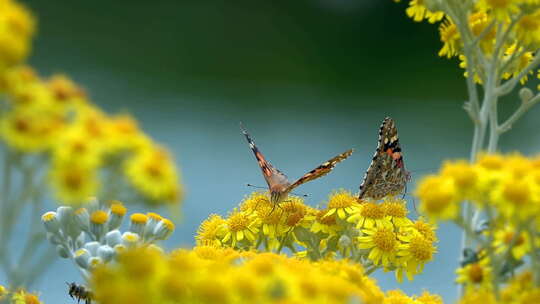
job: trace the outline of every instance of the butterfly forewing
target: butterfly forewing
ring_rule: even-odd
[[[284,189],[290,185],[286,176],[286,175],[274,167],[268,162],[260,151],[257,147],[245,128],[240,123],[241,130],[247,141],[251,150],[252,150],[255,156],[270,190],[283,188]]]
[[[362,199],[368,198],[379,199],[388,195],[395,195],[403,192],[408,180],[408,173],[405,169],[395,121],[388,117],[384,119],[379,131],[379,136],[378,145],[370,165],[364,176],[364,178],[360,186],[360,191],[359,198]]]
[[[353,153],[353,149],[351,149],[327,161],[321,165],[307,173],[295,182],[289,186],[287,190],[288,192],[302,184],[312,180],[316,179],[325,175],[330,172],[334,168],[336,164],[346,159]]]

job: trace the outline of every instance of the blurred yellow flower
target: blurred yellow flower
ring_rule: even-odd
[[[30,49],[30,41],[35,30],[35,23],[34,19],[25,7],[17,2],[9,0],[3,0],[0,4],[0,74],[2,74],[6,68],[8,68],[17,64],[24,60],[28,54]]]
[[[173,203],[179,200],[182,196],[182,192],[178,185],[178,176],[171,158],[167,151],[159,147],[148,147],[137,152],[126,161],[125,168],[125,173],[128,179],[134,186],[138,190],[146,196],[153,200]]]
[[[530,245],[529,234],[523,231],[518,235],[516,236],[517,229],[514,227],[508,225],[503,228],[498,230],[495,230],[494,234],[494,238],[493,247],[495,248],[495,252],[499,254],[506,253],[507,250],[511,250],[512,256],[517,260],[522,259],[531,250]]]
[[[459,207],[459,201],[458,190],[454,183],[453,179],[443,176],[435,176],[431,175],[422,179],[416,191],[416,196],[420,197],[420,210],[431,219],[442,219],[444,220],[453,219],[458,215]]]
[[[427,19],[429,23],[434,23],[441,20],[444,16],[444,13],[442,11],[432,12],[426,8],[424,4],[424,0],[412,0],[409,2],[409,6],[406,10],[406,14],[416,22],[420,22],[425,19]]]
[[[492,269],[490,265],[489,258],[484,258],[478,262],[474,262],[466,265],[457,269],[456,272],[457,275],[456,282],[468,286],[478,286],[490,288],[492,281]]]
[[[447,18],[439,25],[439,29],[440,39],[443,44],[443,46],[437,54],[441,57],[445,56],[448,58],[458,55],[458,51],[461,47],[460,42],[461,44],[459,33],[457,28],[455,24],[454,24]]]
[[[51,186],[54,190],[56,195],[60,202],[67,204],[81,204],[85,202],[88,197],[96,195],[99,186],[99,182],[97,178],[97,173],[95,169],[86,167],[82,165],[70,162],[66,162],[52,167],[49,173]]]

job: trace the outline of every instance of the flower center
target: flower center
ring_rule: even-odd
[[[396,238],[395,234],[391,231],[387,229],[383,229],[376,231],[376,232],[373,236],[373,240],[377,248],[378,248],[383,251],[388,252],[393,251],[396,247]]]
[[[387,202],[383,204],[383,206],[386,215],[394,217],[402,218],[406,217],[407,213],[407,210],[404,204],[399,202]]]
[[[475,264],[471,264],[469,268],[468,275],[470,280],[475,283],[481,283],[484,277],[484,273],[483,268],[477,263],[473,263]]]
[[[248,217],[241,213],[234,213],[228,220],[228,226],[230,230],[230,231],[235,232],[244,230],[248,227],[249,223],[249,221]]]
[[[505,198],[515,205],[521,205],[527,202],[530,196],[530,189],[526,183],[521,181],[509,181],[505,186],[503,194]]]
[[[410,250],[414,258],[420,261],[428,261],[432,259],[433,250],[433,246],[431,242],[427,240],[423,237],[415,237],[411,240],[410,245]]]
[[[508,245],[510,245],[512,242],[514,238],[515,234],[512,232],[506,232],[504,236],[504,243]],[[515,246],[518,246],[523,244],[525,240],[524,239],[523,235],[519,235],[516,241],[515,242]]]
[[[381,205],[375,203],[369,202],[362,205],[363,207],[361,211],[361,215],[367,218],[380,219],[381,219],[385,216],[385,212]]]

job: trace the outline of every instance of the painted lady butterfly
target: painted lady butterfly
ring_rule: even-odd
[[[241,123],[242,132],[246,138],[251,149],[254,153],[268,186],[270,194],[271,203],[278,204],[287,198],[288,194],[295,188],[309,181],[316,179],[325,175],[333,169],[337,163],[341,162],[352,154],[353,148],[325,162],[321,165],[307,173],[292,184],[288,180],[285,174],[274,167],[266,160],[253,141]]]
[[[369,198],[377,200],[389,195],[395,195],[404,193],[406,184],[410,179],[410,174],[405,168],[397,131],[395,123],[390,117],[386,117],[383,122],[380,128],[379,133],[378,145],[373,157],[370,165],[365,174],[362,182],[360,186],[360,190],[359,199],[364,199]]]

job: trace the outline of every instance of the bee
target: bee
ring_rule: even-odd
[[[78,304],[83,299],[85,304],[91,304],[92,302],[91,297],[92,299],[92,294],[90,290],[86,289],[83,285],[78,285],[74,282],[70,283],[66,282],[66,285],[67,283],[69,289],[68,293],[71,298],[76,299]]]

